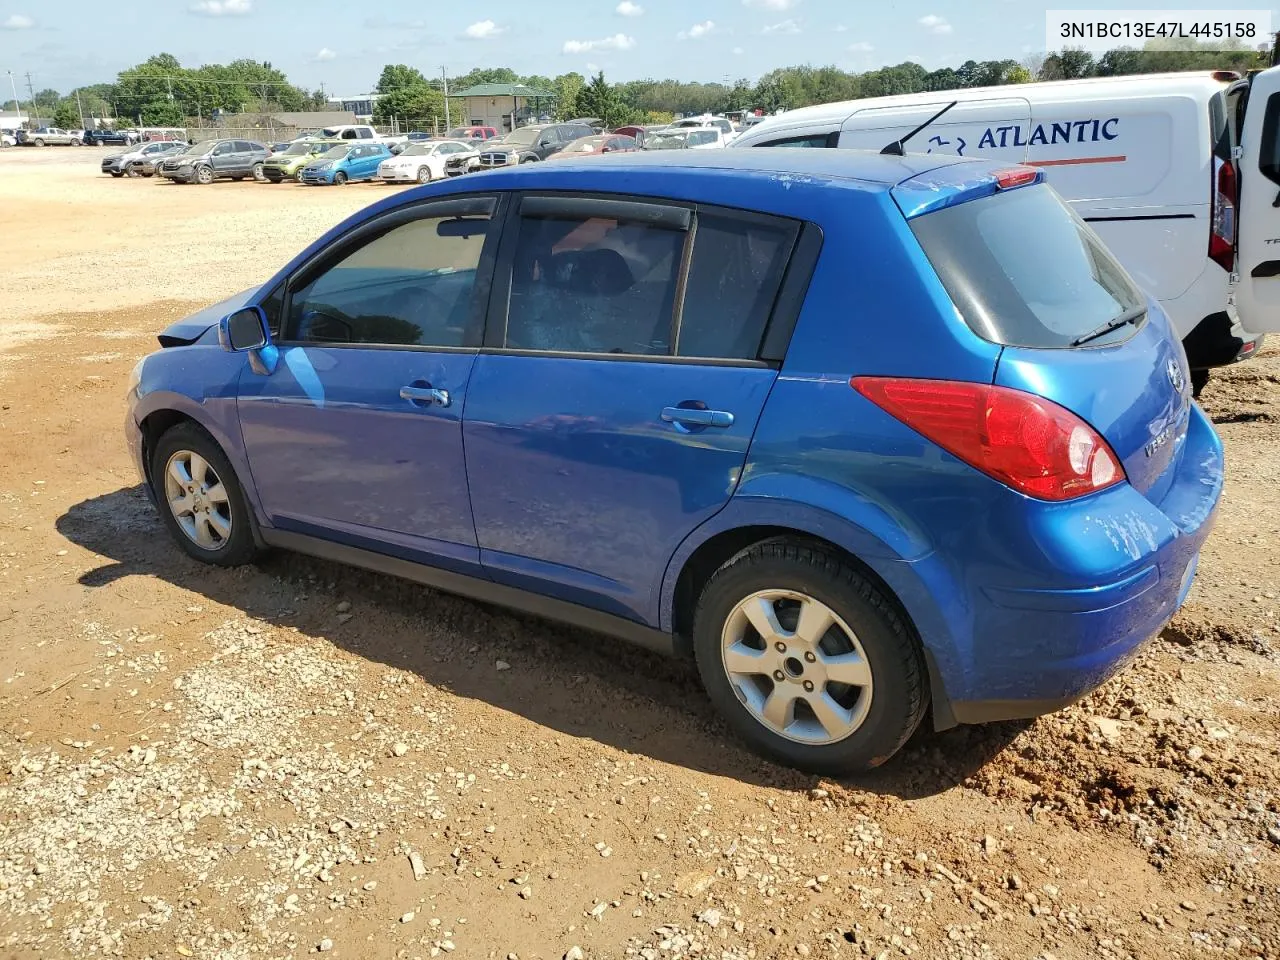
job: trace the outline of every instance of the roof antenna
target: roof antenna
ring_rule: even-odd
[[[904,145],[917,134],[923,130],[952,108],[957,105],[958,101],[952,101],[928,119],[900,139],[890,143],[879,152],[885,155],[905,156]]]

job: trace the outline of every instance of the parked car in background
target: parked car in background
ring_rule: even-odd
[[[129,152],[109,155],[101,160],[101,172],[118,178],[124,176],[136,177],[143,176],[149,177],[155,174],[157,165],[166,157],[175,155],[184,149],[184,145],[176,142],[157,142],[142,144]]]
[[[131,132],[126,130],[102,129],[85,130],[83,142],[87,145],[121,145],[128,146],[138,142],[138,138]]]
[[[66,131],[73,139],[73,145],[82,145],[83,143],[85,131],[84,129],[74,129]]]
[[[377,178],[380,163],[393,156],[387,143],[340,144],[312,159],[300,171],[299,182],[310,185],[343,185],[349,182],[373,180]]]
[[[208,184],[218,179],[243,180],[250,176],[258,180],[266,179],[263,171],[265,162],[270,156],[267,147],[260,143],[236,139],[204,140],[173,156],[167,157],[161,162],[157,172],[167,179],[177,182]]]
[[[274,156],[284,152],[292,145],[293,141],[284,141],[280,142],[277,142],[267,145],[271,155]]]
[[[591,128],[594,133],[601,133],[606,132],[606,124],[602,119],[591,117],[581,117],[564,121],[567,123],[586,126]]]
[[[5,148],[12,147],[17,145],[17,141],[16,136],[5,130],[0,132],[0,148]]]
[[[288,180],[301,181],[301,170],[315,158],[336,147],[342,145],[343,141],[331,140],[300,140],[290,143],[284,151],[272,155],[263,163],[263,176],[268,182],[279,183]]]
[[[663,124],[655,125],[629,125],[620,127],[612,131],[616,134],[624,136],[629,136],[636,140],[639,146],[643,147],[647,137],[653,132],[667,129],[667,125]]]
[[[421,131],[411,131],[405,135],[406,141],[412,143],[426,142],[437,138],[433,134]]]
[[[634,138],[614,133],[612,134],[600,134],[583,137],[568,144],[559,151],[551,155],[548,159],[562,159],[618,152],[634,152],[640,148]]]
[[[230,568],[250,562],[264,545],[364,566],[692,657],[711,701],[755,750],[806,770],[834,776],[881,766],[930,714],[935,728],[1038,716],[1080,699],[1126,665],[1184,602],[1223,490],[1223,446],[1190,393],[1185,355],[1165,315],[1032,168],[990,161],[823,150],[733,150],[715,154],[628,154],[585,164],[547,164],[411,190],[373,205],[327,233],[264,284],[171,326],[131,376],[125,432],[130,453],[173,539],[193,559]]]
[[[480,141],[469,141],[478,151],[472,155],[459,154],[448,158],[445,164],[445,172],[448,177],[454,177],[473,172],[479,169],[479,150],[484,149]]]
[[[456,140],[490,140],[499,137],[497,129],[491,126],[464,126],[454,128],[445,134],[445,139]]]
[[[406,135],[380,135],[372,126],[363,124],[343,125],[325,128],[320,133],[320,137],[327,139],[348,141],[355,140],[381,142],[392,144],[406,141]]]
[[[424,183],[447,177],[446,164],[451,159],[462,159],[479,155],[474,142],[440,140],[422,143],[410,144],[396,155],[381,162],[378,168],[378,178],[387,182],[415,182]]]
[[[593,135],[592,128],[583,124],[564,123],[522,127],[499,139],[485,143],[480,153],[478,169],[486,170],[543,160],[574,140]]]
[[[724,149],[727,145],[722,132],[716,127],[684,127],[682,128],[668,128],[650,133],[647,137],[642,149],[647,150],[694,149],[700,150],[711,149]]]
[[[81,144],[81,136],[76,136],[74,132],[54,127],[43,127],[30,131],[19,131],[18,140],[19,145],[40,147],[49,146],[77,146]]]
[[[184,128],[166,128],[162,127],[152,128],[147,127],[135,132],[142,142],[188,142],[188,131]]]
[[[687,117],[674,121],[670,126],[674,128],[694,128],[713,127],[719,130],[726,141],[732,140],[736,133],[733,124],[726,117],[709,115],[704,115],[696,117]]]

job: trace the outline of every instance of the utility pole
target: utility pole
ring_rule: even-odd
[[[85,129],[85,121],[83,108],[80,97],[79,88],[75,92],[78,111],[80,119],[81,129]]]
[[[12,93],[13,97],[15,114],[20,114],[20,104],[17,93],[12,69],[7,71],[10,80]]]
[[[441,70],[442,74],[445,116],[446,133],[451,126],[449,99],[447,74],[446,67],[442,65]]]
[[[31,73],[28,71],[25,75],[29,94],[29,98],[31,105],[31,113],[36,114],[39,109],[35,99]],[[33,123],[37,118],[29,115],[28,122]]]

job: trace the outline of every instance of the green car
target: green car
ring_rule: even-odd
[[[268,158],[263,165],[264,176],[271,182],[278,183],[288,180],[296,180],[304,166],[314,157],[324,153],[342,142],[333,140],[299,140],[292,143],[287,149]]]

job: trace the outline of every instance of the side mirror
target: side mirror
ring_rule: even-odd
[[[222,319],[219,324],[219,341],[223,349],[229,352],[241,352],[260,349],[270,344],[270,336],[266,315],[262,308],[257,306],[248,306],[240,309]]]

